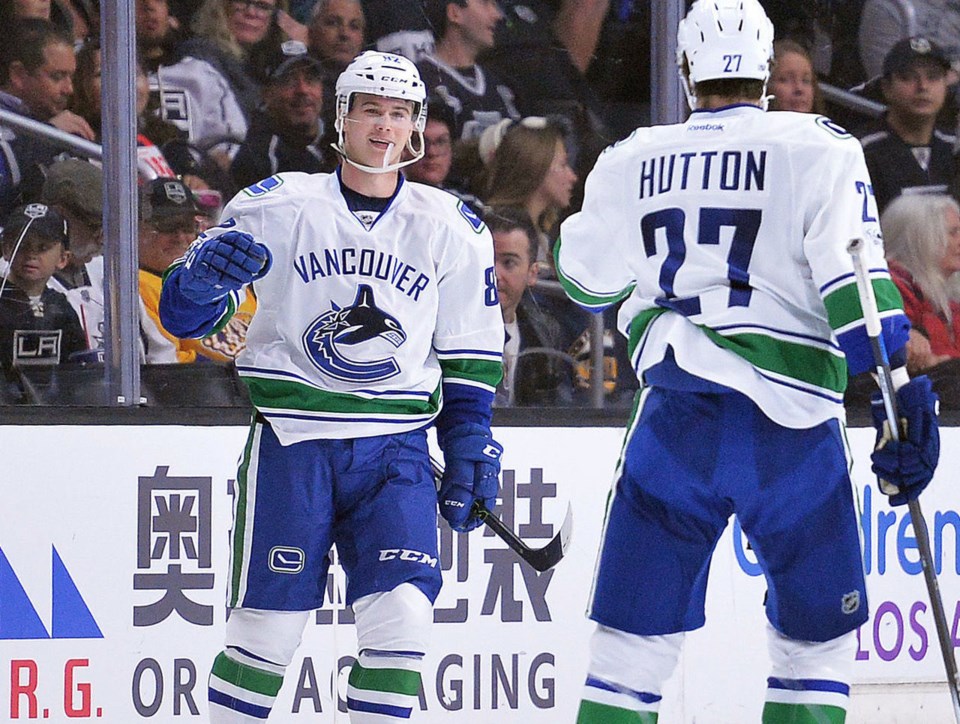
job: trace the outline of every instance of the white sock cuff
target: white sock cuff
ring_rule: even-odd
[[[290,664],[302,638],[303,631],[311,612],[307,611],[273,611],[244,608],[237,608],[232,611],[226,625],[225,646],[240,652],[245,658],[240,662],[256,667],[270,669],[256,659],[263,659],[266,663],[285,668]],[[231,653],[232,658],[238,658]]]
[[[413,584],[404,583],[389,591],[367,595],[355,601],[353,605],[355,616],[358,647],[359,652],[366,650],[393,652],[425,653],[428,649],[433,619],[433,606],[424,593]]]
[[[779,632],[767,623],[768,646],[772,662],[771,675],[776,678],[793,679],[812,679],[848,683],[852,677],[856,647],[856,633],[852,631],[825,642],[809,642],[790,639]]]
[[[664,681],[670,676],[677,662],[684,637],[683,633],[652,636],[641,636],[598,625],[590,641],[590,660],[588,675],[607,683],[624,687],[630,691],[659,695]]]

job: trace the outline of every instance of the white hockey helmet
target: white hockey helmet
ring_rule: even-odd
[[[335,127],[338,133],[338,141],[332,146],[345,160],[361,170],[372,173],[380,173],[392,171],[415,162],[424,156],[424,144],[423,133],[426,122],[426,88],[414,63],[402,56],[374,51],[365,51],[356,57],[339,76],[336,83],[336,110]],[[419,138],[419,148],[414,147],[412,134],[406,146],[414,158],[382,167],[371,167],[356,163],[347,157],[343,142],[343,131],[346,117],[350,109],[352,98],[355,93],[361,93],[414,102],[413,112],[414,130]]]
[[[774,28],[758,0],[697,0],[678,27],[677,42],[677,61],[683,87],[691,109],[696,108],[695,85],[700,82],[719,79],[753,79],[763,81],[762,104],[766,107],[766,85],[770,75],[770,66],[773,55]]]

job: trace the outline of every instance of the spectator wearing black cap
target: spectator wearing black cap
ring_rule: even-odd
[[[8,265],[0,281],[0,366],[9,380],[16,367],[33,364],[56,364],[67,361],[71,354],[87,349],[85,339],[78,317],[64,295],[48,287],[50,278],[67,264],[69,245],[68,224],[60,214],[44,204],[35,203],[15,208],[6,220],[0,241],[3,256]]]
[[[881,87],[888,109],[879,122],[859,134],[867,163],[878,208],[882,212],[890,201],[902,193],[946,193],[956,174],[957,165],[953,150],[954,137],[936,129],[937,118],[946,100],[950,61],[942,48],[926,38],[916,37],[898,41],[884,59]]]
[[[304,43],[291,40],[283,43],[268,70],[268,79],[263,92],[264,102],[231,166],[231,174],[237,187],[246,187],[279,172],[294,171],[313,173],[332,170],[335,163],[322,149],[323,124],[321,120],[323,88],[322,69],[319,61],[309,54]]]
[[[142,303],[141,326],[145,362],[149,364],[194,362],[201,358],[222,362],[232,361],[245,345],[246,330],[256,309],[256,300],[248,288],[241,305],[226,327],[203,339],[179,339],[170,334],[160,323],[158,308],[163,274],[170,265],[185,254],[191,242],[198,236],[198,217],[202,212],[192,191],[177,178],[157,178],[140,188],[139,215],[139,290]]]
[[[955,0],[911,0],[906,3],[902,0],[867,0],[863,3],[859,21],[858,40],[860,59],[869,79],[882,73],[883,62],[895,44],[903,39],[912,32],[939,45],[951,60],[960,60],[960,7]],[[909,29],[905,11],[911,10],[913,30]]]
[[[189,245],[197,236],[197,216],[199,212],[191,190],[176,178],[158,178],[141,187],[139,205],[138,253],[139,257],[139,290],[142,303],[141,328],[145,349],[145,361],[149,364],[161,363],[192,362],[196,360],[196,352],[183,345],[181,340],[166,332],[159,320],[158,307],[163,272],[176,260],[185,254]]]

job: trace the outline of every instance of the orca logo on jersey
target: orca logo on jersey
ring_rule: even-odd
[[[331,310],[324,313],[314,320],[304,333],[302,339],[304,347],[313,364],[324,373],[336,379],[351,382],[373,383],[386,380],[400,373],[400,367],[393,357],[370,360],[349,359],[341,351],[341,347],[351,346],[361,350],[363,344],[368,349],[375,346],[364,344],[384,340],[396,349],[406,340],[406,334],[397,319],[376,306],[373,289],[368,285],[363,284],[358,287],[356,297],[351,305],[341,308],[331,301]]]

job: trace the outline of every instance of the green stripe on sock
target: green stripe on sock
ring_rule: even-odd
[[[283,676],[251,667],[237,662],[229,658],[225,653],[221,652],[215,659],[212,670],[213,675],[227,682],[245,690],[272,697],[276,697],[281,687],[283,680]]]
[[[349,676],[349,684],[358,689],[385,692],[410,696],[418,696],[421,680],[420,672],[414,671],[388,668],[380,669],[368,669],[355,662]]]
[[[772,702],[766,702],[763,711],[762,724],[844,724],[846,710],[837,706],[809,704],[792,704]]]
[[[576,724],[656,724],[659,715],[655,712],[639,712],[590,701],[584,699],[581,703]]]

